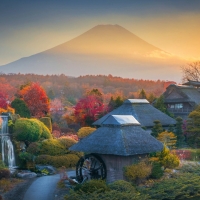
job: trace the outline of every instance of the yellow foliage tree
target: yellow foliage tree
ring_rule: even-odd
[[[159,134],[158,135],[157,139],[163,143],[170,149],[175,148],[177,140],[177,136],[172,132],[169,132],[165,131]]]

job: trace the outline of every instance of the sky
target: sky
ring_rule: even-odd
[[[8,63],[43,51],[68,41],[94,27],[100,24],[117,24],[125,28],[149,43],[165,51],[192,61],[195,60],[200,60],[200,0],[108,0],[36,0],[32,1],[26,0],[0,0],[0,66]]]

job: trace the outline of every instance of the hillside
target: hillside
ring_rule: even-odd
[[[143,89],[145,90],[148,95],[151,94],[158,96],[162,94],[165,90],[165,88],[172,82],[168,82],[157,80],[157,81],[137,79],[131,79],[111,76],[95,75],[89,75],[77,77],[68,77],[64,75],[51,75],[42,76],[44,75],[26,74],[10,74],[8,75],[4,74],[0,74],[0,86],[1,90],[8,94],[10,101],[21,85],[26,84],[30,82],[38,82],[46,91],[50,99],[57,98],[66,99],[71,102],[75,103],[77,99],[81,98],[86,92],[94,88],[98,88],[105,96],[105,100],[109,101],[111,96],[115,96],[119,95],[125,98],[137,98],[138,93]]]

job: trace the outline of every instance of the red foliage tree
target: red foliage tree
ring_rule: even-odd
[[[39,118],[45,116],[49,111],[50,106],[49,105],[49,101],[45,91],[44,90],[38,83],[31,83],[31,84],[24,87],[20,90],[19,94],[25,102],[27,105],[31,113],[31,115],[37,118]]]
[[[5,93],[1,91],[0,92],[0,108],[7,109],[8,106],[7,97],[6,93]]]
[[[74,114],[76,121],[81,123],[82,126],[89,125],[89,126],[100,117],[103,113],[107,112],[107,105],[106,107],[103,103],[97,96],[93,95],[89,95],[79,100],[74,109]]]

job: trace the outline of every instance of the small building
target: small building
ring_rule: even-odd
[[[164,113],[154,107],[145,99],[128,99],[124,101],[124,102],[121,106],[115,109],[98,120],[93,123],[94,124],[92,125],[101,126],[102,122],[105,121],[106,118],[111,115],[132,115],[141,125],[141,126],[146,128],[149,133],[151,132],[151,128],[154,126],[154,122],[155,120],[159,120],[164,128],[167,129],[170,125],[174,125],[176,124],[176,120],[170,117]]]
[[[163,94],[164,99],[164,103],[165,103],[169,112],[173,113],[175,117],[179,116],[183,118],[183,119],[187,119],[188,116],[190,112],[194,110],[196,106],[200,104],[200,90],[197,88],[200,87],[200,82],[192,81],[188,81],[188,82],[182,85],[175,85],[173,84],[167,87],[165,92]]]
[[[106,179],[109,183],[117,180],[121,180],[125,179],[123,171],[124,167],[132,164],[140,159],[146,157],[149,153],[154,152],[161,151],[163,148],[163,144],[144,130],[141,127],[140,123],[131,115],[110,115],[101,123],[101,127],[96,130],[88,136],[84,138],[70,148],[70,150],[77,151],[81,151],[87,153],[94,153],[99,155],[105,164],[107,173],[107,177]]]

